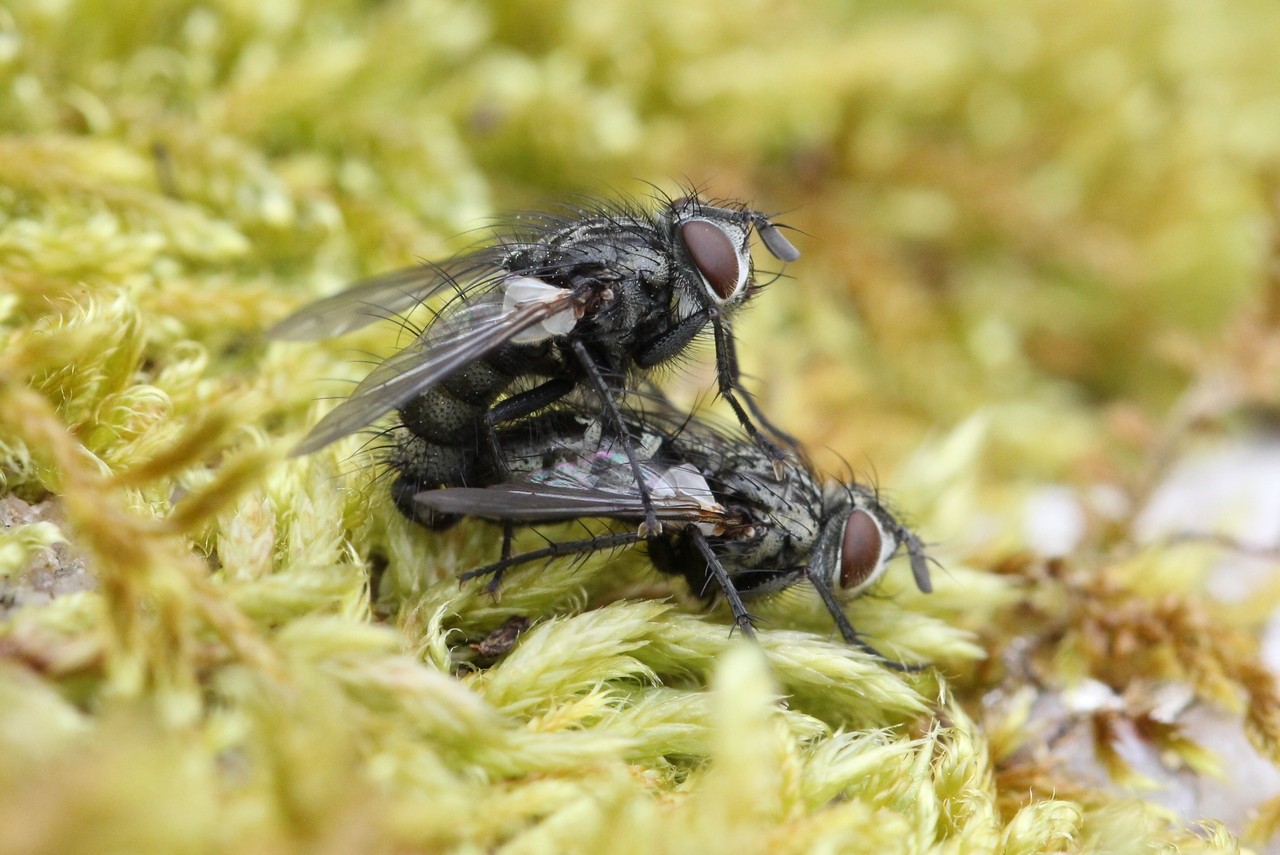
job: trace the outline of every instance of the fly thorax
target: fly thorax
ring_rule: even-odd
[[[749,499],[754,506],[764,509],[771,526],[792,539],[810,543],[816,538],[823,501],[820,487],[804,468],[798,467],[788,472],[786,478],[780,480],[774,475],[771,461],[762,455],[734,461],[739,465],[726,468],[723,478],[727,493]]]
[[[768,568],[788,566],[794,563],[792,553],[794,543],[785,530],[774,524],[775,520],[769,520],[763,523],[753,526],[742,535],[735,537],[731,549],[739,566],[750,568]]]
[[[603,424],[597,419],[592,419],[586,426],[583,435],[583,439],[585,447],[598,447],[602,445],[603,429]]]
[[[626,452],[619,437],[605,432],[605,427],[601,419],[596,418],[587,422],[583,433],[581,447],[587,449],[595,449],[595,454],[619,458],[626,461]],[[663,441],[662,435],[645,428],[643,424],[630,423],[628,428],[634,454],[637,460],[650,461],[655,457]]]
[[[562,301],[572,292],[534,277],[517,275],[506,277],[503,286],[504,290],[502,310],[505,316],[538,305],[551,305]],[[571,306],[544,317],[534,325],[511,337],[510,341],[520,344],[536,343],[553,337],[566,335],[574,329],[582,316],[581,306]]]
[[[621,338],[633,340],[644,335],[657,320],[666,321],[665,305],[654,300],[643,279],[631,273],[608,286],[613,298],[601,304],[598,310],[600,327]]]
[[[652,460],[656,455],[664,440],[663,435],[647,430],[636,430],[637,426],[633,425],[631,430],[635,431],[632,436],[636,451],[636,456],[645,460]]]

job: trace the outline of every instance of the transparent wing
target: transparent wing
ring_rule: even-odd
[[[567,521],[582,518],[603,518],[627,521],[639,521],[645,518],[645,507],[638,494],[524,483],[507,483],[484,488],[446,488],[421,492],[414,496],[413,502],[439,513],[467,515],[497,520],[531,523]],[[688,497],[653,497],[652,506],[659,520],[666,522],[699,523],[720,523],[724,515]]]
[[[293,456],[305,455],[364,427],[445,379],[456,371],[551,317],[574,307],[574,298],[566,291],[560,297],[507,309],[501,302],[489,301],[466,305],[444,316],[414,343],[382,363],[363,380],[348,398],[327,414],[292,452]]]
[[[500,281],[505,272],[498,264],[504,256],[503,248],[493,246],[437,264],[426,264],[391,272],[364,280],[341,292],[303,307],[278,323],[267,332],[267,337],[279,340],[306,340],[337,337],[377,321],[401,315],[445,288],[468,290],[491,288]]]

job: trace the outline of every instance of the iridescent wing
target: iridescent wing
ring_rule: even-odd
[[[324,417],[291,453],[295,456],[311,453],[335,440],[361,429],[392,410],[398,408],[463,367],[483,357],[498,347],[514,340],[522,333],[574,309],[577,300],[567,290],[555,289],[536,301],[511,305],[492,299],[463,305],[439,318],[418,340],[379,365],[356,388],[350,396]]]
[[[414,496],[413,502],[437,513],[467,515],[494,520],[527,523],[547,523],[592,518],[639,522],[645,518],[646,509],[638,493],[527,483],[506,483],[484,488],[448,488],[424,491]],[[708,505],[693,497],[673,495],[652,498],[652,508],[660,521],[685,524],[700,523],[719,525],[725,522],[724,510],[717,505]]]
[[[648,489],[650,505],[646,506],[624,455],[607,438],[601,445],[577,448],[568,445],[551,452],[551,462],[504,483],[482,488],[455,487],[423,491],[414,496],[414,502],[437,513],[456,514],[527,523],[565,521],[582,518],[604,518],[625,521],[643,521],[650,507],[662,522],[706,524],[714,528],[728,523],[725,508],[717,501],[701,471],[687,463],[662,467],[650,461],[639,463],[641,476]]]
[[[306,340],[336,337],[361,328],[376,321],[397,317],[447,288],[468,292],[493,288],[507,272],[498,265],[508,250],[500,246],[481,249],[441,263],[425,264],[380,275],[361,281],[341,292],[303,307],[278,323],[267,332],[267,337],[279,340]]]

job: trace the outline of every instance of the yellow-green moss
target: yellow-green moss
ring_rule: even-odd
[[[1257,655],[1257,631],[1280,597],[1274,582],[1243,606],[1217,604],[1202,589],[1222,545],[1136,544],[1132,517],[1195,429],[1239,430],[1239,416],[1280,405],[1277,71],[1280,9],[1266,0],[1049,4],[967,0],[928,4],[650,0],[130,3],[12,1],[0,11],[0,492],[35,508],[0,537],[0,850],[19,852],[120,851],[1047,852],[1232,851],[1236,840],[1210,817],[1180,816],[1115,784],[1142,782],[1106,737],[1127,724],[1212,786],[1213,753],[1152,712],[1160,685],[1181,684],[1274,762],[1280,755],[1280,697]],[[260,331],[291,308],[360,276],[461,248],[484,217],[586,191],[636,194],[686,178],[785,215],[805,256],[761,296],[737,329],[761,403],[836,473],[846,459],[934,544],[936,593],[918,595],[901,565],[849,614],[880,648],[938,668],[901,675],[832,640],[829,619],[803,590],[763,603],[759,650],[730,637],[726,623],[627,554],[510,573],[499,600],[453,578],[494,554],[494,532],[479,524],[432,535],[399,518],[357,437],[300,461],[284,451],[401,333],[383,326],[317,345],[265,344]],[[1043,482],[1114,490],[1128,510],[1091,516],[1078,549],[1052,562],[1033,555],[1021,524],[1030,490]],[[1111,782],[1084,777],[1044,746],[1045,710],[1091,680],[1112,689],[1122,705],[1067,722],[1088,729]],[[510,655],[475,671],[469,646],[515,615],[535,622]],[[705,362],[664,380],[690,401],[709,384]],[[1273,799],[1243,833],[1263,846],[1280,816]],[[93,589],[47,587],[45,579],[87,569]]]

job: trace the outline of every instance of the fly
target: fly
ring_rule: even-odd
[[[439,264],[429,264],[378,276],[302,309],[275,325],[269,336],[292,340],[335,337],[408,310],[449,288],[457,292],[416,341],[375,368],[351,395],[322,419],[293,452],[308,454],[398,409],[402,425],[433,447],[467,460],[441,480],[419,482],[417,489],[500,482],[506,475],[496,428],[540,411],[580,390],[594,395],[619,442],[646,510],[640,521],[643,533],[657,533],[661,525],[617,403],[638,375],[683,353],[709,326],[715,343],[717,387],[745,431],[781,472],[787,454],[756,426],[789,444],[789,436],[773,427],[742,388],[730,318],[759,290],[749,247],[753,230],[773,257],[786,264],[800,255],[769,217],[738,202],[710,202],[691,195],[676,200],[662,198],[652,211],[621,203],[600,203],[565,216],[538,214],[517,218],[488,245]]]
[[[499,561],[463,575],[463,579],[490,576],[495,589],[505,569],[525,563],[646,542],[649,560],[662,573],[684,576],[696,593],[723,595],[741,632],[753,637],[752,619],[744,601],[808,581],[816,590],[845,640],[900,668],[861,639],[843,611],[841,601],[875,583],[899,549],[907,552],[916,584],[923,593],[931,590],[928,562],[921,539],[884,506],[873,489],[854,482],[826,485],[797,453],[789,456],[787,477],[778,478],[771,458],[744,437],[728,436],[692,419],[679,424],[669,417],[626,411],[629,435],[638,438],[639,467],[649,495],[648,505],[635,487],[624,453],[596,421],[558,408],[501,434],[511,479],[482,488],[451,488],[418,492],[400,504],[407,512],[428,520],[435,515],[472,516],[512,524],[533,525],[593,518],[624,523],[639,522],[650,506],[664,525],[660,534],[646,536],[635,530],[616,531],[582,540],[555,542],[544,548],[513,555],[505,553]]]

